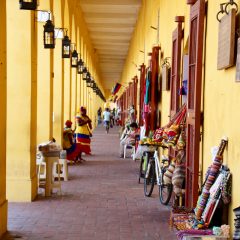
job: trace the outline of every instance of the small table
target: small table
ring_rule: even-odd
[[[45,196],[51,196],[52,190],[54,188],[59,188],[61,192],[61,181],[55,182],[53,178],[53,170],[56,171],[56,169],[53,169],[53,165],[55,162],[59,163],[59,156],[60,152],[53,152],[45,153],[41,152],[42,156],[43,156],[46,163],[46,175],[45,192]]]

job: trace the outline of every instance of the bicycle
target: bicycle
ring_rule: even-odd
[[[158,146],[154,152],[153,156],[148,155],[146,155],[150,157],[147,160],[147,166],[144,179],[144,193],[146,197],[150,197],[152,194],[154,187],[154,186],[156,182],[159,187],[159,199],[161,203],[161,204],[166,205],[168,204],[171,198],[173,190],[173,186],[172,183],[165,183],[164,180],[164,174],[169,166],[170,164],[169,158],[163,155],[162,157],[161,164],[160,163],[158,156]]]

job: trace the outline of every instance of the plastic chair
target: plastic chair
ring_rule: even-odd
[[[60,178],[62,178],[65,180],[63,181],[68,181],[68,169],[67,160],[65,159],[59,159],[59,160],[58,164],[56,161],[53,165],[53,175],[54,179],[57,178],[58,178],[58,166],[59,168],[60,174]]]
[[[131,158],[132,156],[134,161],[135,160],[135,156],[136,150],[135,145],[127,144],[125,144],[124,147],[124,160],[126,157],[127,149],[131,149],[132,151]]]

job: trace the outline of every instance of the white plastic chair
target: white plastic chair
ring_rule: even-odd
[[[124,160],[126,157],[127,149],[131,149],[132,153],[131,152],[131,156],[135,162],[135,156],[136,150],[135,145],[127,144],[125,144],[124,147]]]
[[[65,159],[59,159],[59,160],[58,164],[56,161],[53,165],[53,176],[54,178],[58,178],[58,166],[59,168],[60,174],[60,178],[62,178],[65,180],[63,181],[68,181],[68,169],[67,160]]]

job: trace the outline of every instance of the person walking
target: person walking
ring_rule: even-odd
[[[111,115],[110,111],[107,107],[103,113],[104,125],[106,129],[106,133],[110,132],[109,131],[111,116]]]

